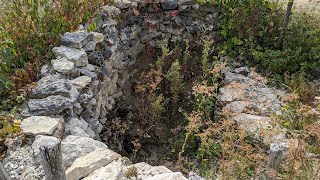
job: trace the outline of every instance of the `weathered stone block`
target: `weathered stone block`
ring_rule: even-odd
[[[75,32],[69,33],[71,32],[66,32],[61,38],[61,45],[67,46],[68,47],[81,49],[85,45],[90,41],[92,41],[94,37],[94,35],[90,33],[86,32]]]

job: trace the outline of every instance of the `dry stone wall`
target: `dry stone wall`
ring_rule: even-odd
[[[123,87],[130,77],[129,67],[135,63],[137,55],[143,52],[147,46],[160,47],[163,42],[179,42],[183,39],[191,39],[205,35],[215,37],[215,20],[218,12],[213,8],[208,8],[189,0],[180,0],[156,1],[149,3],[142,1],[115,0],[113,5],[104,6],[97,12],[101,17],[94,32],[88,32],[81,28],[76,32],[67,32],[61,38],[60,46],[52,48],[56,58],[42,67],[39,80],[36,87],[32,91],[30,99],[23,106],[23,111],[20,115],[24,117],[21,127],[29,142],[24,143],[20,137],[7,142],[9,149],[3,163],[6,170],[12,179],[44,179],[45,174],[42,167],[39,148],[52,143],[61,142],[62,159],[66,172],[67,179],[143,179],[153,180],[164,179],[180,180],[187,179],[179,172],[175,173],[163,166],[154,167],[144,163],[130,165],[125,158],[110,150],[106,144],[99,142],[101,132],[105,129],[106,115],[113,110],[115,104],[123,94]]]

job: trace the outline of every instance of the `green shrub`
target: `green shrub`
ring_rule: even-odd
[[[261,66],[267,70],[275,73],[282,74],[286,72],[289,73],[294,73],[302,70],[307,71],[309,75],[315,75],[320,72],[318,68],[320,65],[320,25],[314,24],[313,18],[315,18],[310,15],[304,14],[298,14],[295,16],[293,16],[288,26],[286,33],[284,45],[283,49],[279,50],[267,48],[263,50],[259,50],[253,51],[253,56],[254,62]]]
[[[278,3],[261,0],[254,1],[250,0],[238,1],[219,0],[212,3],[221,11],[218,17],[219,34],[221,39],[217,47],[219,53],[228,55],[240,59],[244,59],[243,63],[260,67],[261,69],[274,74],[293,73],[303,70],[308,71],[310,75],[316,76],[319,72],[320,60],[320,25],[316,15],[304,13],[296,12],[291,16],[285,35],[283,47],[279,49],[275,44],[280,35],[280,31],[284,15],[284,11]]]
[[[218,21],[219,33],[221,40],[218,47],[218,51],[223,54],[227,54],[233,56],[242,56],[245,58],[249,57],[251,51],[257,49],[261,49],[261,47],[274,47],[275,40],[279,34],[279,28],[281,24],[281,12],[277,4],[263,0],[254,0],[256,1],[248,0],[238,1],[218,0],[213,2],[219,11]]]
[[[165,78],[169,81],[170,85],[170,90],[173,95],[174,98],[177,98],[179,93],[181,93],[183,89],[183,77],[180,72],[181,68],[180,64],[178,60],[177,60],[173,62],[169,70],[165,76]]]

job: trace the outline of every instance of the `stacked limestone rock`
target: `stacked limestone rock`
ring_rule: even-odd
[[[100,11],[101,19],[98,25],[97,32],[89,32],[81,31],[70,33],[65,33],[61,39],[61,46],[53,48],[56,59],[52,60],[50,64],[43,66],[37,86],[32,92],[30,99],[25,104],[21,115],[25,118],[22,123],[21,127],[29,142],[23,143],[21,137],[7,143],[9,149],[3,162],[5,169],[12,179],[44,179],[44,173],[41,164],[39,147],[56,143],[61,141],[61,147],[63,163],[66,170],[67,179],[124,179],[175,180],[186,179],[180,172],[175,173],[163,166],[157,166],[153,167],[145,163],[140,163],[131,165],[125,159],[115,152],[109,150],[107,145],[99,141],[103,125],[107,121],[106,116],[113,108],[116,102],[123,94],[123,86],[129,78],[128,67],[135,63],[136,57],[148,46],[159,47],[163,40],[170,42],[185,39],[191,39],[200,35],[214,36],[215,18],[217,14],[215,10],[201,6],[189,0],[173,0],[162,2],[152,2],[162,8],[160,12],[144,1],[115,0],[114,5],[102,7]],[[116,21],[120,17],[121,21]]]
[[[13,179],[43,179],[44,173],[41,166],[40,152],[39,148],[50,144],[59,143],[62,138],[61,147],[63,163],[66,170],[66,176],[68,180],[89,179],[101,180],[114,179],[185,179],[181,173],[174,173],[165,167],[161,166],[153,167],[145,163],[140,163],[131,165],[117,153],[112,151],[104,143],[91,139],[98,136],[93,130],[100,134],[102,124],[98,121],[94,121],[84,120],[82,117],[78,118],[83,112],[76,112],[78,108],[85,105],[86,109],[92,109],[97,103],[93,96],[98,94],[104,97],[109,94],[89,93],[94,88],[90,88],[94,82],[103,84],[105,81],[96,80],[97,76],[91,76],[81,72],[90,72],[94,73],[95,67],[88,63],[88,56],[84,49],[89,43],[94,45],[102,41],[103,37],[100,33],[74,32],[76,33],[66,33],[61,39],[61,46],[53,49],[57,59],[51,61],[50,74],[45,76],[39,81],[38,85],[32,92],[32,98],[27,102],[27,106],[23,115],[29,117],[23,120],[21,127],[23,133],[29,136],[33,142],[31,146],[20,147],[13,152],[3,161],[6,170]],[[16,161],[16,154],[26,151],[24,162]],[[118,82],[109,79],[103,88],[108,90]],[[21,168],[19,174],[16,173],[16,165]],[[66,124],[63,116],[59,115],[67,115]]]

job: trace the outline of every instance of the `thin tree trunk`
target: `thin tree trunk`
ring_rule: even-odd
[[[283,45],[284,38],[285,36],[285,32],[287,28],[289,21],[291,13],[292,8],[294,3],[294,0],[288,0],[287,10],[285,16],[283,24],[281,30],[280,35],[278,39],[277,46],[278,49],[282,49]]]

